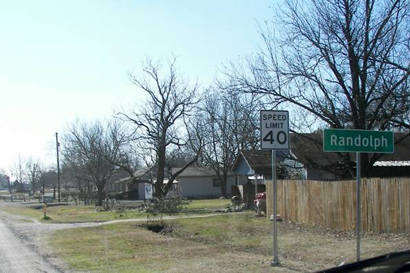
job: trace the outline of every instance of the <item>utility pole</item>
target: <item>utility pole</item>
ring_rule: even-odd
[[[57,161],[57,184],[58,198],[58,202],[60,202],[60,172],[59,155],[59,149],[60,143],[58,141],[58,133],[56,131],[56,145]]]

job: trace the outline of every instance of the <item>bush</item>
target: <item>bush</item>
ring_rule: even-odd
[[[170,215],[178,213],[182,211],[182,210],[189,202],[185,199],[179,196],[175,197],[173,197],[157,198],[153,199],[153,202],[146,208],[146,212],[152,215],[161,215],[165,214]]]
[[[145,212],[148,213],[147,218],[146,227],[150,230],[154,231],[155,230],[161,230],[168,226],[163,220],[163,215],[165,214],[170,215],[175,214],[182,211],[182,210],[189,202],[183,198],[179,196],[174,197],[156,198],[152,200],[152,202],[146,207]],[[153,216],[159,216],[159,218],[150,218]]]

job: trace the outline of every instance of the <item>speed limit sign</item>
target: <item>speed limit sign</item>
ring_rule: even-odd
[[[280,150],[289,149],[289,113],[290,112],[286,111],[260,110],[261,134],[261,148],[263,149]]]
[[[277,162],[276,150],[289,150],[289,111],[260,110],[261,140],[261,149],[270,149],[272,154],[272,197],[273,212],[272,216],[273,234],[273,259],[271,265],[275,266],[279,265],[278,250],[278,243],[277,236],[278,230],[276,220],[277,222],[277,178],[276,172]]]

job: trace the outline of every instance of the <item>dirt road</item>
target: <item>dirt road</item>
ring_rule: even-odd
[[[13,231],[8,220],[2,215],[0,215],[0,273],[19,273],[23,272],[36,273],[56,273],[61,272],[53,266],[40,255],[28,244],[25,241],[20,239]]]

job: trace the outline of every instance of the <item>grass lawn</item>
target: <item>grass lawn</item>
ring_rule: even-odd
[[[95,206],[77,206],[72,205],[68,206],[53,206],[47,208],[47,214],[51,219],[46,222],[61,223],[84,222],[106,221],[120,219],[143,218],[147,216],[147,214],[136,209],[126,210],[122,213],[114,211],[96,211]],[[210,199],[206,200],[192,200],[180,214],[199,214],[212,213],[217,209],[226,208],[230,203],[229,199]],[[13,205],[11,202],[6,206],[0,206],[0,209],[6,212],[25,216],[39,220],[43,218],[43,213],[42,209],[35,209],[22,206]]]
[[[54,254],[66,261],[70,269],[91,272],[214,272],[310,272],[338,265],[342,262],[351,262],[355,260],[355,237],[350,233],[342,233],[319,228],[307,228],[285,222],[279,222],[279,258],[282,266],[273,268],[270,266],[272,247],[271,222],[256,216],[250,212],[245,214],[225,215],[198,219],[183,219],[168,221],[173,230],[162,234],[149,231],[140,224],[132,223],[123,223],[96,227],[56,231],[50,239]],[[362,241],[362,258],[371,257],[394,251],[405,250],[410,244],[410,235],[387,235],[365,235]]]
[[[205,199],[201,200],[191,200],[187,206],[183,211],[183,213],[211,213],[215,211],[216,209],[220,209],[227,208],[231,203],[230,199]]]
[[[51,217],[53,222],[59,222],[63,223],[70,222],[83,222],[106,221],[118,219],[140,218],[146,216],[146,214],[137,210],[126,210],[125,212],[107,211],[96,211],[95,206],[57,206],[55,207],[49,207],[47,211],[47,215]]]
[[[1,210],[11,214],[14,214],[24,216],[35,219],[39,219],[44,216],[41,210],[37,210],[26,207],[18,206],[0,206],[0,208]]]
[[[119,219],[138,218],[145,217],[146,214],[137,210],[126,210],[125,212],[121,213],[113,211],[105,211],[97,212],[95,206],[68,206],[55,206],[47,208],[47,215],[52,219],[46,222],[59,223],[88,222],[95,222],[112,220]],[[37,209],[20,206],[7,206],[3,207],[0,207],[0,209],[8,213],[20,215],[43,221],[43,213],[42,209]]]

